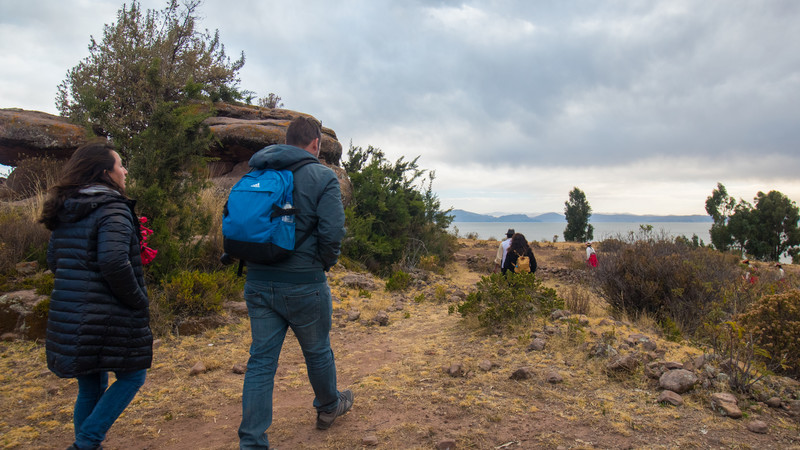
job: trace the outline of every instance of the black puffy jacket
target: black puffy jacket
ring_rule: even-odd
[[[111,189],[101,186],[91,186],[80,191],[78,195],[65,201],[64,205],[58,216],[59,223],[51,235],[47,257],[49,267],[55,275],[55,283],[50,302],[47,329],[46,352],[48,368],[60,377],[72,377],[102,371],[130,371],[150,368],[152,359],[152,336],[149,324],[149,303],[144,282],[139,245],[139,225],[133,210],[133,203]]]

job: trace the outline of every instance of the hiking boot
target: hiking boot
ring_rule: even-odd
[[[339,393],[339,404],[335,410],[328,412],[318,412],[316,427],[321,430],[327,430],[333,423],[337,417],[346,414],[351,408],[353,404],[353,399],[354,397],[352,391],[349,389]]]

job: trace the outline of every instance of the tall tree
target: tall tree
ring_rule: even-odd
[[[67,77],[58,87],[56,105],[62,115],[91,128],[96,134],[112,137],[120,148],[122,157],[128,157],[127,141],[148,127],[152,115],[165,103],[183,102],[188,98],[197,98],[200,93],[213,101],[241,99],[242,95],[238,90],[238,72],[244,64],[244,54],[232,63],[219,39],[219,32],[197,31],[196,24],[200,0],[190,0],[180,3],[176,0],[168,0],[165,8],[160,11],[148,10],[143,14],[139,1],[133,0],[129,7],[124,4],[117,14],[117,22],[105,26],[101,43],[90,37],[89,55],[67,73]]]
[[[729,220],[729,226],[733,239],[741,245],[749,255],[759,260],[778,261],[783,254],[795,254],[800,243],[800,230],[797,223],[800,218],[800,211],[795,203],[778,191],[771,191],[766,194],[760,191],[754,199],[755,207],[741,200]]]
[[[567,225],[564,231],[564,240],[569,241],[577,242],[590,241],[593,239],[593,226],[588,222],[591,215],[591,208],[583,191],[576,187],[569,193],[569,199],[565,204],[565,216],[567,221]]]
[[[705,204],[705,210],[713,218],[713,224],[709,230],[712,244],[715,248],[721,251],[727,251],[733,243],[733,239],[728,226],[729,217],[734,213],[736,207],[736,203],[735,199],[729,196],[725,187],[722,183],[718,183],[716,189],[712,191],[712,195],[707,198]]]

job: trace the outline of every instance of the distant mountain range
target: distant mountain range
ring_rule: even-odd
[[[562,223],[567,222],[563,214],[551,212],[532,216],[521,214],[512,214],[496,216],[475,213],[459,209],[454,209],[451,213],[454,217],[454,222],[528,222],[551,223]],[[637,222],[642,224],[657,223],[680,222],[712,222],[711,216],[705,215],[665,215],[667,216],[653,215],[613,214],[607,214],[593,213],[590,218],[590,223],[611,222]]]

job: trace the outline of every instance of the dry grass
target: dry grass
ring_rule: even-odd
[[[590,299],[588,327],[557,325],[560,332],[550,337],[544,352],[526,352],[533,333],[542,331],[541,321],[501,336],[480,333],[457,315],[448,313],[448,304],[428,300],[418,303],[411,300],[421,292],[435,292],[437,285],[449,291],[470,289],[480,276],[459,265],[447,268],[448,278],[434,276],[427,287],[402,293],[386,292],[380,279],[366,297],[339,282],[348,272],[338,267],[330,275],[336,310],[360,309],[362,321],[350,322],[336,313],[332,341],[336,355],[340,386],[353,389],[357,397],[353,410],[325,434],[313,430],[312,396],[299,346],[291,336],[287,338],[276,377],[275,416],[269,439],[280,448],[360,449],[363,436],[376,435],[384,448],[432,449],[444,437],[456,440],[458,448],[495,448],[514,441],[507,448],[707,448],[797,448],[798,423],[782,414],[742,404],[746,413],[770,423],[769,435],[757,435],[746,431],[742,422],[716,416],[708,407],[706,390],[684,395],[686,403],[681,409],[656,404],[657,386],[639,371],[618,378],[607,375],[604,359],[588,358],[585,345],[610,332],[620,340],[633,332],[651,333],[652,324],[645,318],[629,321],[611,321],[589,289],[577,293]],[[155,351],[154,366],[144,387],[112,431],[104,448],[236,448],[242,377],[231,373],[231,366],[248,360],[249,322],[244,320],[197,336],[165,340]],[[77,390],[73,380],[60,380],[47,373],[41,344],[16,342],[0,344],[0,444],[8,448],[40,448],[65,447],[70,443],[72,403]],[[670,360],[682,361],[698,352],[695,348],[655,339]],[[390,326],[381,327],[366,322],[380,310],[385,310],[400,301],[404,309],[390,312]],[[518,367],[531,367],[534,375],[530,380],[511,381],[510,374]],[[210,369],[206,373],[190,378],[189,368],[200,360]],[[543,261],[558,257],[558,245],[551,252],[541,248],[536,253]],[[564,377],[560,384],[548,384],[545,375],[554,370]],[[455,363],[463,366],[463,376],[451,377],[445,370]],[[570,288],[553,279],[545,282],[565,293]],[[480,367],[484,360],[495,364],[488,372]],[[492,253],[495,247],[490,245],[476,250]]]
[[[50,233],[42,224],[37,223],[44,200],[44,193],[40,193],[28,199],[12,203],[0,202],[0,275],[12,273],[17,262],[43,259]]]

